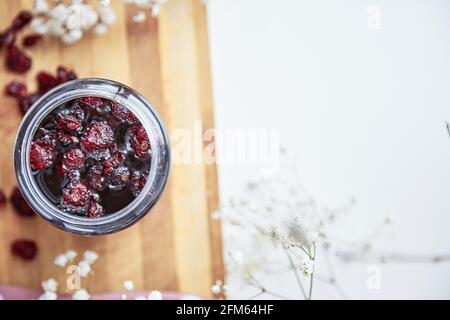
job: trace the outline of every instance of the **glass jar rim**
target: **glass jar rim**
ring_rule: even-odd
[[[150,103],[142,96],[131,88],[116,81],[98,78],[85,78],[64,83],[45,94],[30,108],[24,117],[17,133],[14,148],[14,166],[19,188],[25,199],[35,212],[57,227],[70,232],[85,235],[99,235],[108,234],[122,230],[132,225],[146,215],[159,199],[166,185],[170,169],[170,146],[167,133],[158,114]],[[89,218],[70,214],[63,211],[56,206],[43,194],[36,182],[30,165],[29,152],[33,138],[43,119],[53,110],[64,102],[83,96],[97,96],[111,100],[124,106],[136,115],[147,132],[152,150],[149,176],[143,188],[137,197],[125,207],[114,213],[97,218]]]

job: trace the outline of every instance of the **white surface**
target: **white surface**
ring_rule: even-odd
[[[450,2],[446,0],[391,0],[387,1],[347,0],[210,0],[209,5],[209,27],[217,128],[280,128],[282,144],[298,155],[303,182],[318,199],[333,206],[355,197],[358,202],[351,219],[342,224],[342,235],[366,234],[373,225],[388,214],[394,219],[396,237],[383,242],[382,248],[388,252],[431,253],[450,253],[450,140],[445,129],[445,121],[450,119]],[[450,298],[450,263],[435,266],[425,265],[405,265],[381,266],[382,276],[381,291],[368,290],[366,284],[366,264],[358,264],[337,269],[342,282],[351,298]],[[245,181],[258,173],[257,168],[221,165],[219,169],[221,197],[225,198],[235,193]],[[381,10],[381,30],[372,30],[366,27],[368,6],[376,4]],[[290,279],[279,279],[279,285],[296,292],[295,283]],[[332,298],[333,294],[317,285],[315,297]]]

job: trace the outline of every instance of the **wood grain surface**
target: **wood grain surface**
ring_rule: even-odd
[[[39,288],[41,281],[51,277],[56,278],[62,284],[59,291],[66,292],[66,271],[54,265],[53,260],[56,255],[72,248],[80,253],[88,249],[98,252],[101,257],[94,267],[94,274],[82,281],[82,286],[93,292],[120,291],[124,280],[133,280],[137,290],[169,290],[211,296],[211,286],[217,280],[223,278],[223,266],[220,227],[219,222],[211,219],[211,212],[215,210],[218,202],[216,166],[200,164],[174,164],[166,191],[155,209],[137,224],[126,230],[110,236],[89,238],[69,234],[56,229],[39,217],[28,219],[19,217],[10,204],[0,208],[0,283]],[[156,108],[161,115],[170,133],[179,128],[192,130],[194,121],[202,121],[204,130],[214,127],[207,36],[206,9],[200,0],[169,0],[162,8],[158,19],[149,19],[141,24],[133,23],[131,18],[135,11],[114,0],[113,5],[117,14],[117,21],[106,36],[87,35],[77,44],[65,46],[55,40],[47,39],[28,52],[33,58],[33,69],[24,76],[17,76],[6,71],[2,63],[0,67],[0,87],[12,79],[23,79],[31,88],[35,87],[34,76],[40,70],[54,71],[58,65],[73,67],[80,77],[96,76],[116,80],[131,86],[145,96]],[[15,136],[21,117],[14,100],[0,94],[0,188],[9,194],[16,183],[13,171],[12,150]],[[11,241],[18,238],[34,239],[40,248],[37,258],[30,263],[11,256],[9,248]],[[21,8],[31,8],[32,0],[1,0],[0,5],[0,29],[4,28]]]

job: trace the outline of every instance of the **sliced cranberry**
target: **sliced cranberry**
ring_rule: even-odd
[[[81,108],[76,108],[72,110],[69,110],[66,109],[57,114],[56,121],[57,127],[62,130],[66,132],[76,132],[81,130],[82,126],[82,121],[84,120],[85,116],[84,110]]]
[[[104,210],[102,206],[97,202],[95,201],[91,201],[87,212],[86,216],[90,218],[96,218],[100,217],[104,215]]]
[[[124,166],[119,167],[111,170],[111,171],[108,176],[108,188],[111,190],[115,191],[119,191],[125,188],[129,180],[130,176],[130,172],[128,168]]]
[[[36,45],[37,43],[43,39],[42,35],[36,34],[30,34],[32,35],[25,36],[22,41],[22,45],[25,47],[32,47]]]
[[[146,172],[142,173],[138,171],[134,171],[132,174],[130,183],[132,192],[134,196],[137,196],[141,192],[145,185],[147,181],[147,179],[148,173]]]
[[[12,254],[25,260],[32,260],[36,255],[38,250],[37,246],[35,242],[31,240],[21,239],[19,239],[14,241],[11,245],[11,252]]]
[[[89,151],[100,150],[104,150],[108,148],[113,144],[114,140],[114,134],[110,126],[105,122],[98,122],[94,121],[87,129],[86,136],[82,139],[81,144],[85,151]]]
[[[88,181],[90,187],[95,191],[100,191],[104,190],[105,186],[105,179],[103,176],[103,168],[104,167],[96,165],[98,166],[93,166],[89,169],[87,182]]]
[[[130,144],[135,154],[138,158],[146,158],[150,156],[151,149],[150,148],[150,143],[146,130],[140,125],[138,125],[131,128],[130,129],[130,136],[129,138]]]
[[[70,71],[65,68],[66,67],[60,66],[57,69],[57,79],[59,83],[63,83],[69,81],[77,79],[77,76],[74,71],[70,70]]]
[[[2,190],[0,190],[0,205],[2,205],[6,203],[7,201],[6,197]]]
[[[42,71],[37,74],[36,78],[38,85],[38,90],[40,94],[43,94],[47,92],[55,87],[59,84],[58,80],[54,76],[47,72],[43,71]]]
[[[71,149],[64,154],[62,163],[62,167],[64,171],[69,171],[71,170],[78,169],[83,165],[84,161],[84,154],[82,150],[78,149]]]
[[[26,217],[34,217],[35,215],[34,211],[33,211],[24,198],[18,187],[15,187],[11,195],[10,200],[19,215]]]
[[[16,31],[18,31],[25,27],[26,25],[30,23],[33,17],[31,12],[26,10],[23,10],[16,16],[12,22],[11,27]]]
[[[63,204],[71,205],[77,207],[84,207],[88,204],[90,197],[91,199],[91,194],[86,186],[80,182],[72,185],[72,184],[63,190],[63,198],[62,200]]]
[[[131,125],[135,124],[139,122],[135,115],[131,112],[125,107],[120,104],[114,102],[110,102],[112,115],[119,121],[127,123]]]
[[[40,170],[45,168],[51,165],[52,163],[52,154],[44,147],[41,144],[34,142],[31,144],[30,153],[30,158],[31,168],[34,170]]]
[[[5,91],[7,95],[12,96],[18,98],[23,98],[27,96],[27,88],[25,84],[19,81],[13,80],[15,81],[11,81],[6,87]]]
[[[31,108],[31,107],[40,97],[40,95],[35,93],[20,99],[20,109],[23,115],[24,114]]]
[[[19,73],[23,73],[27,71],[31,68],[32,62],[31,58],[28,56],[22,51],[17,47],[14,45],[9,45],[11,46],[7,47],[6,54],[6,64],[8,68],[12,71]]]
[[[97,110],[101,109],[104,105],[105,104],[102,98],[98,97],[88,96],[86,97],[82,97],[77,99],[77,102],[81,105],[88,108],[95,110]]]

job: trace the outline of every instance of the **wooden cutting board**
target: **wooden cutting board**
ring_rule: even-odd
[[[53,227],[39,217],[28,219],[17,216],[10,204],[0,208],[0,283],[39,288],[42,280],[52,277],[60,281],[60,291],[65,292],[66,271],[54,265],[53,260],[56,255],[72,248],[80,253],[88,249],[99,252],[100,258],[94,267],[94,275],[82,280],[82,286],[93,292],[99,292],[123,290],[122,283],[126,280],[133,280],[137,290],[169,290],[211,296],[211,286],[218,279],[223,279],[223,266],[220,227],[219,222],[211,219],[211,212],[216,209],[218,198],[216,168],[212,165],[202,165],[174,164],[166,191],[155,209],[137,224],[126,230],[110,236],[90,238],[65,233]],[[23,79],[33,90],[35,86],[34,76],[40,70],[54,71],[59,64],[74,68],[80,77],[93,76],[117,80],[134,88],[146,97],[157,109],[170,132],[178,128],[192,129],[195,121],[202,121],[204,130],[213,127],[213,115],[208,51],[206,9],[201,0],[170,0],[163,6],[158,19],[149,19],[141,24],[134,23],[131,18],[135,10],[125,6],[120,1],[112,0],[118,20],[106,36],[87,35],[77,44],[65,46],[55,40],[48,39],[28,51],[33,58],[33,69],[24,76],[18,76],[5,71],[1,52],[0,77],[1,91],[6,83],[13,79]],[[16,183],[13,171],[12,152],[14,139],[21,117],[14,100],[0,93],[0,188],[9,194]],[[18,238],[27,238],[35,240],[40,248],[37,258],[29,263],[11,256],[9,248],[11,241]],[[21,8],[31,8],[32,0],[1,0],[0,5],[0,29],[4,29]]]

